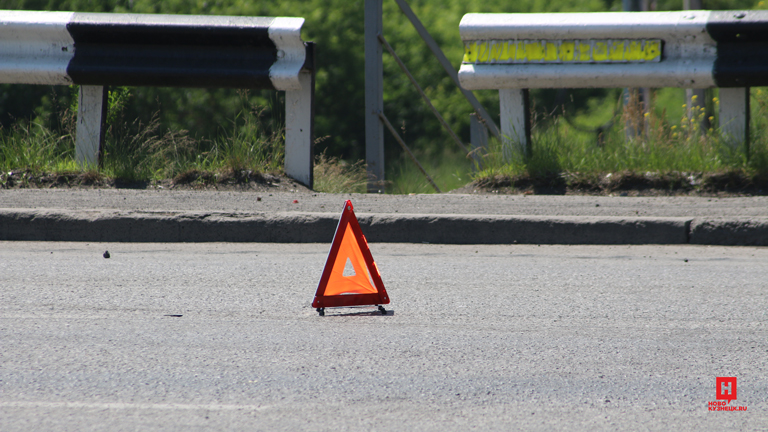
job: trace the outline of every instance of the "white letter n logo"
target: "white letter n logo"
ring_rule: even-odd
[[[737,399],[737,377],[716,377],[716,400],[725,400],[729,401]]]

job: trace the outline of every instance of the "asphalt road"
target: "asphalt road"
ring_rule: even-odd
[[[387,317],[362,310],[335,310],[320,318],[310,305],[327,253],[328,244],[125,244],[0,242],[0,431],[61,430],[182,430],[768,430],[768,249],[747,247],[663,246],[463,246],[372,243],[371,248],[392,301]],[[746,412],[710,412],[706,405],[715,399],[715,377],[738,377],[736,405],[748,407]]]

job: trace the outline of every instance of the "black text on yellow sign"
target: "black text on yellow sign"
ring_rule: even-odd
[[[542,63],[629,63],[660,62],[662,55],[662,41],[657,39],[645,40],[602,40],[593,39],[589,40],[499,40],[465,41],[465,48],[464,63],[482,64],[505,63],[533,64]]]

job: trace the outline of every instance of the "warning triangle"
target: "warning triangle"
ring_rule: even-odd
[[[312,306],[319,309],[333,307],[388,304],[390,302],[379,272],[373,259],[367,243],[354,213],[351,201],[347,200],[344,206]]]

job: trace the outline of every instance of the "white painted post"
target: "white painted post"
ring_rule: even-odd
[[[104,140],[108,92],[104,86],[80,86],[78,98],[78,109],[76,133],[75,154],[76,162],[83,168],[94,168],[98,167]]]
[[[502,145],[504,160],[510,160],[514,150],[522,150],[527,157],[531,155],[529,99],[527,89],[499,89],[500,105],[500,118],[502,134]],[[517,146],[516,149],[512,146]]]
[[[474,161],[473,169],[483,169],[483,156],[487,154],[488,146],[488,135],[489,131],[485,124],[480,121],[476,113],[472,113],[470,116],[470,140],[472,148],[472,157]]]
[[[748,148],[749,142],[749,125],[750,121],[749,88],[719,88],[719,122],[720,130],[725,140],[735,147],[744,143]]]
[[[314,74],[310,71],[302,70],[299,75],[299,79],[301,86],[301,90],[286,90],[286,122],[285,145],[285,171],[288,176],[311,188],[313,184],[313,144]]]

